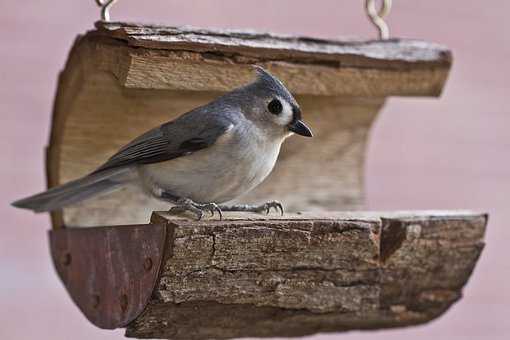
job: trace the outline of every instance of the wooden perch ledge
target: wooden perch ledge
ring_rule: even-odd
[[[483,248],[483,238],[487,219],[485,215],[465,212],[360,213],[329,213],[320,215],[296,214],[283,217],[239,214],[228,214],[224,220],[195,221],[154,212],[150,225],[140,226],[135,235],[157,233],[166,228],[166,240],[159,255],[151,260],[154,265],[161,262],[158,275],[154,272],[155,285],[140,283],[144,276],[130,277],[122,267],[143,268],[149,247],[139,240],[142,248],[139,252],[103,249],[104,267],[125,273],[112,277],[106,286],[77,278],[69,261],[56,261],[58,271],[67,287],[78,284],[85,297],[77,303],[91,321],[101,324],[102,308],[109,308],[109,316],[116,313],[119,319],[109,324],[102,324],[104,328],[127,327],[127,337],[144,338],[187,339],[294,336],[359,329],[372,329],[407,326],[426,322],[445,312],[449,306],[460,298],[462,288],[468,279]],[[59,244],[52,256],[57,259],[66,258],[66,245],[71,246],[73,235],[91,233],[103,229],[104,244],[120,244],[124,233],[132,233],[133,229],[125,227],[59,229],[51,232],[52,244]],[[107,306],[99,303],[106,296],[112,303]],[[101,277],[80,269],[88,277]],[[140,259],[134,259],[132,253],[139,254]],[[144,284],[150,292],[142,292]],[[146,294],[145,303],[140,296]]]

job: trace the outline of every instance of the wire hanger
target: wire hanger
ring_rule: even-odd
[[[387,24],[384,19],[389,13],[391,9],[392,4],[392,0],[383,0],[381,6],[379,10],[377,10],[376,5],[376,0],[365,0],[365,9],[370,21],[375,25],[379,32],[379,39],[384,40],[389,39],[389,28]]]
[[[114,5],[117,0],[96,0],[97,5],[100,7],[101,7],[101,20],[106,22],[110,21],[110,15],[109,11],[113,5]]]

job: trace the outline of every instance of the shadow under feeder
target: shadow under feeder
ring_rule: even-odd
[[[262,185],[242,199],[246,202],[276,199],[283,201],[288,211],[311,210],[313,215],[263,216],[228,214],[224,221],[193,222],[151,211],[168,207],[147,197],[133,187],[52,214],[53,229],[50,233],[52,255],[58,272],[74,301],[91,322],[102,328],[128,327],[127,336],[146,338],[223,338],[249,336],[290,336],[332,331],[396,327],[425,322],[443,313],[458,297],[474,266],[482,248],[486,216],[467,212],[355,213],[332,213],[327,210],[357,210],[363,206],[363,161],[370,126],[388,96],[439,96],[451,65],[451,53],[443,47],[425,42],[393,39],[382,41],[331,41],[231,31],[216,31],[102,22],[77,40],[60,77],[47,156],[48,182],[52,187],[92,171],[124,144],[145,131],[209,101],[220,94],[250,81],[253,76],[252,64],[262,65],[281,79],[295,95],[316,136],[307,140],[292,137],[285,143],[275,170]],[[99,226],[109,227],[71,228],[63,226]]]

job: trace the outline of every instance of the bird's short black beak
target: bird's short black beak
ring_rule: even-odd
[[[290,131],[302,136],[309,137],[313,137],[313,134],[310,128],[301,120],[295,120],[289,124],[288,128]]]

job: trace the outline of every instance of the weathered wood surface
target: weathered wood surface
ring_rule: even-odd
[[[257,63],[265,66],[282,79],[293,93],[300,94],[380,97],[394,95],[435,96],[440,94],[452,63],[449,49],[439,45],[420,41],[394,39],[382,41],[337,41],[263,34],[251,32],[152,26],[121,23],[106,23],[100,22],[96,24],[98,31],[90,33],[88,37],[96,36],[97,41],[109,41],[114,38],[125,43],[117,47],[123,50],[123,57],[116,60],[116,76],[123,86],[137,88],[174,89],[206,91],[226,91],[244,84],[253,77],[248,65]]]
[[[469,277],[481,252],[487,219],[485,215],[466,212],[436,212],[416,213],[330,213],[319,216],[305,214],[280,217],[270,216],[230,214],[222,221],[215,220],[198,222],[157,213],[153,215],[153,223],[167,223],[170,233],[166,247],[167,255],[153,297],[144,313],[128,326],[127,336],[141,338],[194,339],[217,338],[296,336],[326,332],[408,326],[426,322],[440,315],[461,297],[462,288]]]
[[[148,130],[185,112],[210,101],[225,91],[253,80],[252,63],[261,64],[279,76],[295,94],[302,108],[304,118],[311,126],[315,134],[313,139],[291,138],[285,142],[275,170],[260,187],[239,200],[243,202],[259,202],[274,198],[284,202],[288,211],[307,210],[315,211],[360,209],[363,205],[363,161],[370,126],[389,95],[410,95],[431,96],[438,95],[445,81],[451,61],[449,52],[442,47],[422,42],[400,41],[338,42],[247,33],[232,33],[107,23],[77,39],[59,81],[47,161],[49,186],[57,185],[84,175],[93,170],[129,141]],[[81,226],[145,223],[153,210],[169,208],[164,204],[146,197],[139,188],[133,187],[86,202],[76,207],[52,214],[54,226],[68,225]]]
[[[241,54],[259,59],[262,54],[268,58],[307,62],[312,61],[319,64],[341,66],[361,66],[387,68],[398,68],[403,65],[414,64],[418,66],[436,66],[442,64],[449,67],[450,61],[450,52],[445,46],[414,40],[397,39],[360,41],[351,39],[337,40],[330,40],[308,37],[290,36],[242,30],[214,29],[208,29],[189,27],[176,27],[116,22],[97,22],[96,26],[100,34],[115,37],[126,41],[132,46],[170,50],[190,50],[200,52],[214,51],[226,54]]]

